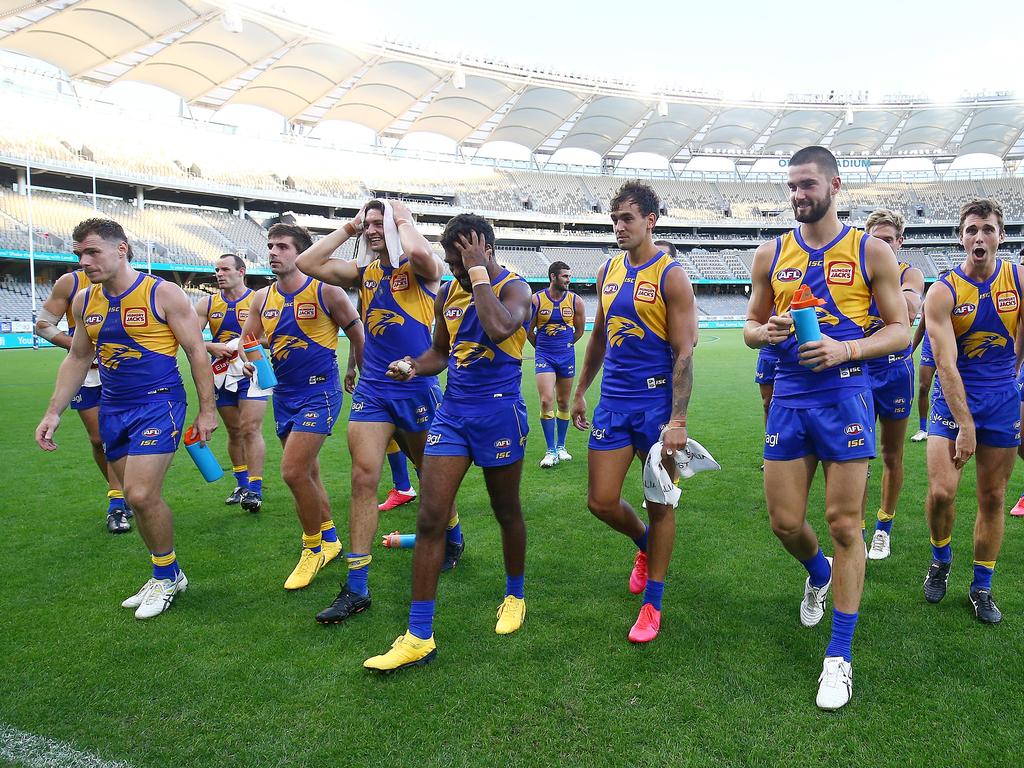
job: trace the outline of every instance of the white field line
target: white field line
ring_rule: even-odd
[[[131,768],[130,764],[124,761],[106,761],[94,753],[77,750],[70,744],[16,729],[0,723],[0,758],[28,768]]]

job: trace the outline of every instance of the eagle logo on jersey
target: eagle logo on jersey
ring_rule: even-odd
[[[608,322],[608,330],[607,334],[609,342],[614,348],[622,345],[626,338],[631,336],[641,340],[645,337],[643,329],[633,322],[623,317],[611,317]]]
[[[484,360],[490,361],[494,359],[494,351],[483,345],[475,342],[463,341],[456,344],[452,350],[452,354],[456,359],[456,368],[466,368],[477,362]]]
[[[816,307],[815,309],[818,322],[825,325],[834,326],[839,325],[839,319],[833,314],[821,307]]]
[[[568,330],[568,326],[564,324],[552,323],[543,326],[544,333],[549,336],[557,336],[562,330]]]
[[[382,336],[390,325],[404,325],[404,318],[398,313],[390,310],[382,309],[373,309],[368,313],[366,326],[372,336]]]
[[[101,365],[110,370],[115,370],[126,360],[134,359],[137,360],[142,358],[142,351],[121,344],[105,343],[100,345],[98,352],[98,357]]]
[[[274,339],[272,344],[273,348],[272,353],[273,358],[277,360],[283,361],[287,359],[293,350],[303,350],[308,349],[309,343],[295,336],[284,335]]]
[[[1006,346],[1007,342],[1006,338],[997,333],[985,331],[978,331],[968,335],[963,339],[962,344],[963,353],[970,359],[977,358],[983,356],[988,350]]]

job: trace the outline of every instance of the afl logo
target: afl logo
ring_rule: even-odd
[[[996,303],[997,311],[1001,313],[1015,311],[1018,309],[1019,303],[1018,297],[1016,293],[1012,291],[1005,291],[996,293]]]
[[[548,309],[542,309],[537,313],[541,316],[547,316],[551,314],[551,311]]]
[[[645,281],[637,282],[634,296],[636,301],[647,303],[655,303],[658,297],[658,291],[657,286],[653,283]]]
[[[364,287],[366,290],[373,291],[375,290],[378,284],[377,281],[371,280],[364,280]]]
[[[845,427],[844,431],[846,435],[851,436],[860,435],[863,431],[863,426],[859,423],[851,423]]]
[[[603,289],[603,293],[606,295],[616,294],[619,289],[619,285],[614,283],[606,284]]]
[[[511,445],[511,441],[508,439],[500,439],[493,443],[494,448],[498,449],[508,447]]]
[[[214,312],[210,314],[210,319],[221,319],[224,317],[224,313],[217,311],[219,312]]]
[[[155,437],[161,435],[161,430],[157,428],[147,428],[141,433],[142,437]]]
[[[775,275],[775,279],[780,282],[791,282],[799,280],[803,275],[802,270],[795,268],[787,268],[778,271]]]
[[[273,309],[268,309],[263,311],[262,315],[265,319],[272,320],[278,318],[280,315],[280,310],[275,308]]]
[[[316,319],[317,315],[317,306],[313,303],[299,303],[296,307],[295,314],[297,319],[302,320],[309,320]]]
[[[958,305],[952,310],[952,315],[956,317],[961,317],[969,315],[976,311],[976,305],[970,302]]]
[[[93,325],[102,324],[104,317],[100,314],[90,314],[85,317],[84,321],[86,325]]]
[[[464,310],[460,307],[452,307],[445,310],[444,315],[445,319],[453,321],[458,319],[463,316]]]
[[[148,313],[146,308],[125,308],[123,318],[123,323],[125,327],[141,327],[148,325]]]

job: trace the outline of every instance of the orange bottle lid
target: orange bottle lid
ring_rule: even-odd
[[[199,431],[195,426],[191,426],[186,432],[184,436],[184,442],[186,446],[192,445],[200,441]]]
[[[795,292],[791,301],[790,309],[798,309],[815,307],[825,305],[824,299],[816,298],[808,285],[802,284]]]

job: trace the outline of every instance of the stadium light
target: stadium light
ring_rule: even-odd
[[[657,108],[657,112],[659,117],[667,117],[669,109],[667,102],[664,96],[662,95],[658,103]]]
[[[847,125],[850,125],[854,123],[854,115],[851,104],[847,104],[845,120]]]
[[[452,82],[455,88],[459,90],[465,89],[466,85],[466,78],[465,73],[460,62],[455,65],[452,77]]]
[[[223,27],[226,31],[232,34],[239,34],[243,32],[243,21],[241,16],[236,7],[232,3],[225,8],[220,20]]]

